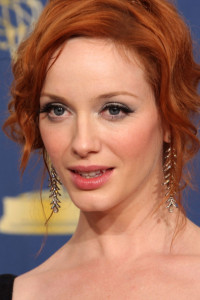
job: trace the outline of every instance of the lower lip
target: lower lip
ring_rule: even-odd
[[[71,172],[72,180],[76,187],[83,190],[91,190],[100,188],[103,185],[110,179],[112,172],[113,174],[113,169],[107,169],[106,172],[101,175],[97,177],[91,178],[87,178],[83,177],[77,173]]]

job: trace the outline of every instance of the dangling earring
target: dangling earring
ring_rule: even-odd
[[[58,196],[62,196],[61,195],[59,191],[60,189],[58,185],[58,184],[62,185],[61,181],[60,181],[56,172],[53,166],[51,166],[50,175],[49,182],[50,180],[49,188],[50,186],[50,196],[48,197],[52,198],[51,204],[51,208],[53,213],[57,213],[59,211],[60,207],[59,203],[61,203],[61,202],[58,198]]]
[[[165,186],[167,191],[165,195],[165,196],[169,198],[166,201],[166,207],[171,214],[174,210],[174,208],[177,208],[177,204],[175,198],[174,198],[176,193],[175,189],[174,180],[174,173],[176,166],[176,156],[175,149],[170,146],[166,151],[165,153],[163,170],[164,174],[164,186]]]

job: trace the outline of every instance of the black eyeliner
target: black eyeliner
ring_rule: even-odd
[[[109,108],[116,107],[122,110],[123,112],[128,113],[132,113],[135,111],[129,108],[129,107],[124,104],[117,102],[108,102],[110,103],[106,103],[103,107],[102,111]]]
[[[64,105],[57,103],[46,103],[48,104],[44,104],[40,109],[39,113],[49,113],[53,108],[57,107],[61,107],[65,109]]]
[[[43,113],[50,112],[50,110],[54,107],[52,103],[48,103],[44,105],[40,108],[40,109],[39,113]]]

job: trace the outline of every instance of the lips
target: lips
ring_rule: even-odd
[[[76,173],[85,178],[95,178],[103,175],[106,171],[107,170],[99,170],[95,171],[87,172],[77,171],[73,171]]]
[[[79,189],[86,190],[91,190],[99,188],[103,185],[107,183],[108,179],[109,180],[114,169],[103,166],[77,166],[69,169],[71,176],[72,181],[75,186]]]

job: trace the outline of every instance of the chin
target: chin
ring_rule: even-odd
[[[78,197],[74,195],[70,195],[71,199],[75,206],[79,208],[81,211],[86,212],[105,212],[111,209],[117,204],[115,203],[114,205],[110,199],[110,197],[104,197],[106,196],[101,197],[96,195],[95,194],[91,195],[87,192],[86,194]]]

